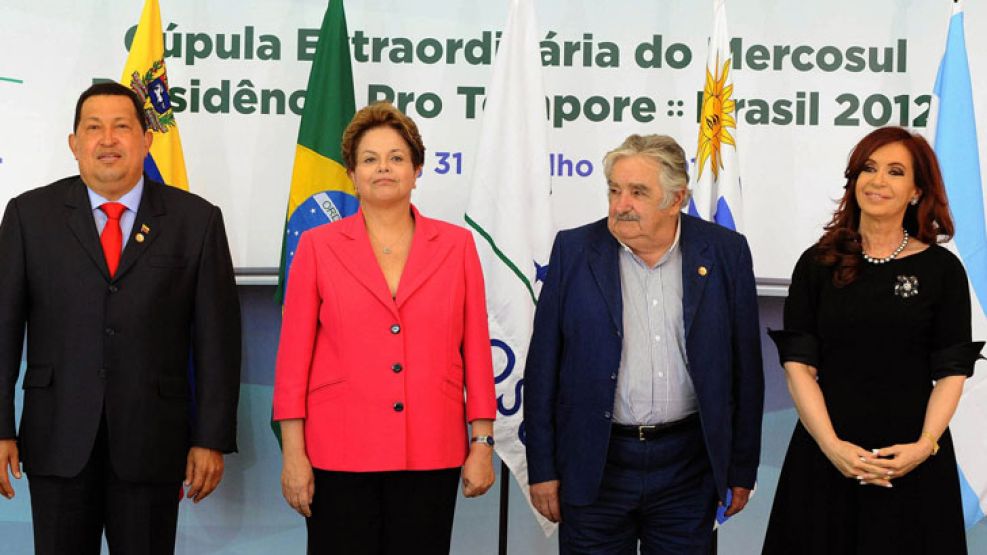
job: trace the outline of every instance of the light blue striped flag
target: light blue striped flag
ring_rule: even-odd
[[[984,202],[972,89],[964,35],[964,16],[961,2],[956,2],[950,17],[946,47],[939,69],[934,93],[938,99],[938,112],[935,136],[935,150],[939,160],[955,225],[955,245],[963,262],[979,304],[974,303],[973,310],[987,313],[987,231],[985,227]],[[987,406],[987,387],[968,384],[952,425],[955,431],[962,433],[962,429],[981,430],[973,435],[974,442],[963,441],[957,452],[963,495],[964,515],[968,528],[984,518],[987,507],[987,442],[982,435],[982,424],[977,407]],[[974,408],[963,411],[964,406]]]

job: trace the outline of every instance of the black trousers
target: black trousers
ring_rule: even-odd
[[[425,471],[361,472],[340,472],[315,469],[315,491],[312,506],[312,516],[306,520],[308,535],[308,550],[310,555],[388,555],[392,554],[447,555],[450,549],[451,535],[460,474],[459,468]]]
[[[79,475],[69,478],[28,474],[31,497],[35,550],[37,555],[99,555],[102,535],[105,528],[109,550],[114,555],[174,554],[181,482],[151,483],[135,483],[122,480],[113,470],[108,450],[105,420],[101,425],[90,459]]]

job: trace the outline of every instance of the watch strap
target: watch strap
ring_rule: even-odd
[[[485,444],[492,447],[495,445],[494,437],[491,435],[478,435],[480,436],[475,436],[471,438],[471,443],[480,443]]]

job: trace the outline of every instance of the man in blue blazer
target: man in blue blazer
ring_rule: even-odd
[[[603,159],[608,182],[608,218],[557,234],[546,280],[540,295],[526,368],[524,407],[529,480],[533,505],[548,519],[561,523],[560,548],[561,553],[637,553],[639,541],[642,553],[707,553],[717,504],[728,504],[727,516],[742,510],[754,485],[759,458],[763,387],[757,300],[749,248],[742,235],[681,213],[689,194],[684,151],[670,137],[633,135]]]

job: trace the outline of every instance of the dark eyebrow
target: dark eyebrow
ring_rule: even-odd
[[[360,154],[378,154],[378,152],[374,150],[370,149],[365,149],[360,152]],[[399,148],[395,148],[388,151],[386,152],[389,154],[397,152],[399,153],[403,153],[406,151],[403,149]]]
[[[905,169],[906,167],[905,162],[893,161],[886,165]],[[865,161],[864,165],[871,164],[876,164],[877,162],[870,158]]]

